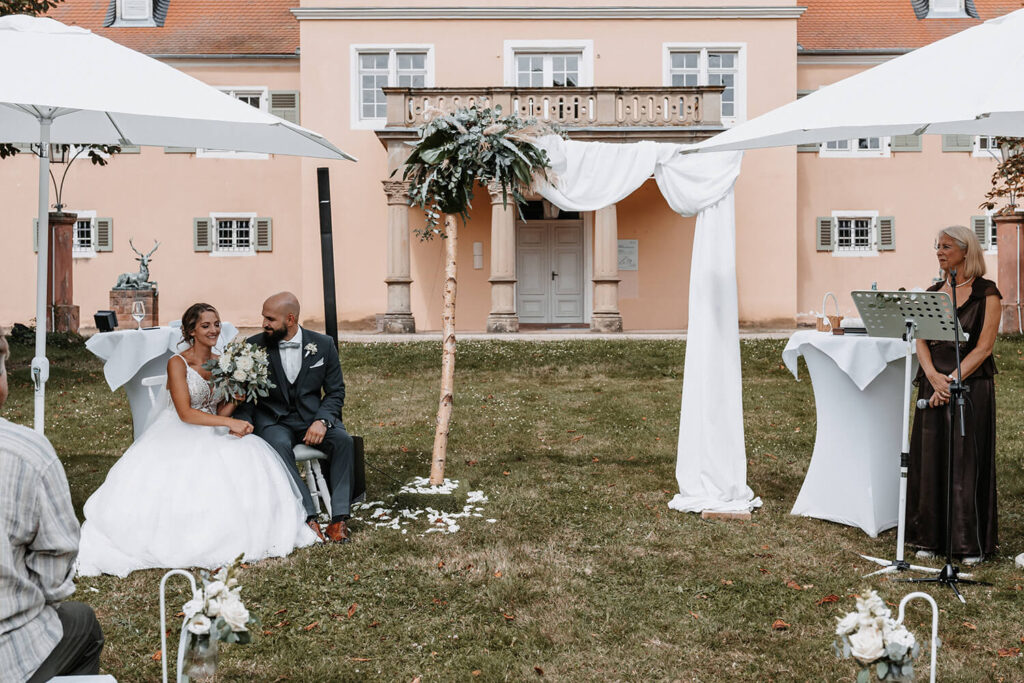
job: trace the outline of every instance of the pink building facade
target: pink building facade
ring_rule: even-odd
[[[161,322],[173,321],[192,301],[207,300],[238,326],[257,325],[264,296],[285,288],[300,295],[305,323],[316,327],[324,319],[316,189],[316,167],[330,168],[339,318],[343,329],[435,330],[441,325],[442,244],[417,240],[422,214],[408,207],[399,169],[425,109],[486,101],[559,120],[573,138],[617,142],[651,139],[673,142],[697,141],[899,53],[892,46],[844,48],[831,44],[837,2],[746,2],[721,6],[698,1],[590,2],[481,2],[465,8],[396,0],[366,5],[323,1],[242,3],[231,0],[215,15],[195,0],[110,1],[67,0],[51,14],[143,51],[241,99],[320,132],[360,162],[331,162],[183,149],[126,150],[101,169],[79,159],[69,170],[62,199],[66,210],[79,212],[74,270],[75,298],[87,325],[93,311],[108,308],[108,292],[120,273],[135,268],[129,237],[140,250],[161,242],[150,269],[159,286]],[[995,163],[983,140],[927,138],[840,141],[818,148],[756,150],[747,153],[736,189],[739,311],[743,323],[784,326],[806,321],[826,290],[837,293],[843,313],[853,315],[850,289],[926,286],[936,274],[932,245],[936,229],[952,223],[975,225],[986,241],[993,278],[996,250],[981,203]],[[613,207],[583,214],[561,213],[540,201],[530,202],[522,219],[480,187],[468,225],[460,231],[458,327],[464,331],[504,331],[553,326],[616,330],[684,330],[694,223],[671,212],[651,183]],[[0,273],[0,325],[29,321],[34,307],[35,158],[24,153],[0,163],[0,190],[7,208],[0,220],[6,262]],[[896,19],[916,28],[941,21],[943,36],[977,22],[966,16],[916,19],[908,0]],[[984,19],[997,10],[976,0]]]

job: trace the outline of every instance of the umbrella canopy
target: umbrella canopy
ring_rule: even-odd
[[[1024,136],[1024,8],[973,27],[818,90],[809,95],[689,147],[687,151],[720,151],[784,146],[844,139],[913,134],[944,134]]]
[[[48,252],[49,143],[200,147],[224,150],[355,160],[317,133],[261,111],[156,60],[79,27],[70,27],[51,19],[15,15],[0,18],[0,93],[0,143],[39,143],[39,217],[40,235],[38,252],[35,355],[32,362],[32,376],[35,386],[35,428],[42,433],[45,413],[45,385],[50,370],[45,356],[46,282]]]
[[[45,109],[52,108],[51,142],[198,147],[336,159],[354,159],[316,133],[259,110],[169,66],[80,27],[67,26],[54,20],[16,15],[0,18],[0,63],[7,65],[0,77],[0,142],[39,143],[39,116]]]

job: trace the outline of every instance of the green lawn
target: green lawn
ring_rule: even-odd
[[[592,341],[538,342],[460,342],[448,474],[463,483],[458,491],[482,490],[489,499],[482,516],[465,521],[457,534],[423,533],[428,523],[412,523],[406,533],[353,522],[354,543],[302,549],[288,558],[255,564],[243,574],[244,596],[266,631],[253,645],[223,647],[219,681],[500,680],[853,681],[856,667],[830,655],[835,617],[854,608],[851,594],[870,585],[894,605],[911,587],[881,578],[860,579],[870,568],[855,552],[892,556],[895,531],[873,540],[857,529],[789,515],[814,445],[815,417],[811,382],[797,382],[782,368],[780,340],[742,343],[749,484],[765,503],[750,523],[713,521],[671,511],[665,506],[675,491],[675,447],[685,344],[674,341]],[[993,587],[966,587],[968,603],[960,606],[945,587],[928,588],[941,606],[939,676],[941,681],[1023,681],[1024,661],[998,655],[999,649],[1024,647],[1021,600],[1024,575],[1011,558],[1024,549],[1024,429],[1023,342],[1002,338],[998,343],[998,466],[1002,552],[976,572]],[[349,392],[345,415],[348,429],[365,437],[368,461],[401,482],[428,472],[439,377],[440,343],[345,344],[340,348]],[[130,415],[124,393],[110,394],[97,361],[80,346],[53,350],[53,374],[48,388],[49,434],[63,460],[78,510],[131,440]],[[80,579],[76,596],[94,606],[107,635],[101,668],[123,681],[151,681],[160,678],[158,587],[161,570],[119,578]],[[15,345],[6,419],[31,423],[28,347]],[[399,488],[392,479],[368,469],[370,498],[384,501]],[[922,640],[931,616],[916,602],[907,621]],[[176,583],[172,612],[187,598]],[[927,680],[924,659],[918,665],[919,680]],[[773,631],[777,619],[789,627]]]

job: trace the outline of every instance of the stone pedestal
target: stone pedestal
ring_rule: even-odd
[[[515,300],[516,266],[515,221],[516,211],[513,197],[509,194],[506,205],[503,201],[501,189],[499,185],[493,183],[488,185],[492,208],[491,225],[490,283],[491,307],[487,320],[486,329],[487,333],[516,333],[520,330]]]
[[[1001,308],[1001,332],[1009,334],[1019,333],[1021,321],[1021,309],[1017,307],[1023,293],[1018,290],[1019,283],[1024,285],[1024,250],[1021,242],[1024,231],[1024,214],[1013,214],[1008,216],[995,216],[993,219],[997,227],[998,269],[997,284],[1002,295]]]
[[[595,211],[594,224],[594,253],[593,266],[594,304],[591,323],[591,329],[596,332],[623,332],[622,318],[618,308],[618,246],[616,205]]]
[[[415,333],[415,321],[411,311],[411,270],[409,236],[410,232],[408,198],[408,183],[403,181],[383,180],[383,185],[387,198],[387,225],[386,229],[387,241],[386,263],[387,309],[386,313],[379,317],[379,329],[386,333]]]
[[[137,329],[137,323],[132,317],[132,306],[135,301],[142,301],[145,307],[146,316],[141,323],[142,327],[151,327],[159,325],[158,292],[152,289],[146,290],[126,290],[112,289],[109,294],[110,308],[115,312],[118,322],[118,329]]]
[[[74,230],[78,214],[51,212],[48,217],[49,227],[49,237],[47,287],[47,313],[46,330],[53,332],[70,332],[77,333],[79,329],[79,307],[73,304],[73,252]]]

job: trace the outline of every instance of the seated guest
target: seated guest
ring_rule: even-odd
[[[79,525],[74,511],[64,470],[48,440],[34,431],[0,418],[0,680],[23,682],[47,681],[58,675],[97,675],[104,636],[93,610],[84,603],[63,601],[76,590],[72,580],[79,539]],[[8,396],[6,361],[10,349],[0,329],[0,408]]]
[[[909,459],[906,542],[920,547],[919,558],[945,554],[948,536],[952,535],[952,555],[963,557],[965,564],[973,564],[995,551],[997,543],[997,520],[995,450],[996,426],[994,376],[997,372],[992,354],[1000,318],[1000,294],[994,282],[983,277],[986,270],[982,249],[973,231],[959,225],[940,230],[936,244],[936,257],[945,279],[928,289],[951,295],[955,287],[958,319],[969,339],[960,343],[960,373],[965,388],[965,439],[957,428],[953,443],[952,529],[946,529],[947,465],[950,413],[950,384],[957,376],[954,341],[917,340],[919,399],[928,400],[929,408],[915,412]]]

